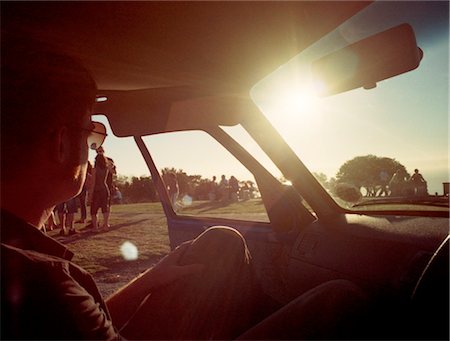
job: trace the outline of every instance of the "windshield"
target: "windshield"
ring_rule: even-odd
[[[448,83],[449,42],[448,25],[448,2],[380,2],[374,3],[258,83],[252,90],[252,98],[267,117],[309,169],[339,204],[347,208],[364,209],[370,203],[372,210],[374,204],[383,205],[383,209],[392,209],[406,203],[416,209],[418,204],[432,206],[440,205],[448,210]],[[316,97],[311,81],[311,63],[317,59],[349,44],[402,23],[409,23],[415,32],[418,46],[423,50],[424,56],[418,69],[380,82],[374,89],[366,90],[362,88],[323,98]]]

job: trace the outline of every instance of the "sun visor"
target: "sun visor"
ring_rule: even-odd
[[[203,92],[179,88],[162,88],[154,89],[123,91],[100,91],[92,114],[105,115],[108,119],[115,136],[121,137],[136,136],[142,136],[165,132],[200,129],[218,125],[227,126],[233,126],[239,124],[247,115],[258,109],[250,97],[237,95],[221,95],[205,96]]]

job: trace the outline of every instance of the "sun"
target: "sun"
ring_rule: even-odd
[[[322,116],[322,99],[319,95],[320,91],[320,84],[316,84],[310,77],[305,76],[301,78],[284,75],[284,77],[278,77],[265,87],[259,87],[255,93],[255,101],[265,115],[278,131],[282,134],[296,136],[300,130],[309,132],[317,128],[321,124]],[[311,129],[303,129],[308,126]]]
[[[289,89],[285,89],[281,95],[274,100],[279,103],[277,103],[278,108],[289,113],[293,115],[300,115],[303,117],[312,114],[312,111],[314,111],[316,102],[317,102],[317,97],[314,92],[312,88],[291,88]]]
[[[282,129],[283,131],[291,129],[299,125],[306,126],[316,126],[319,122],[321,117],[320,110],[320,99],[318,95],[317,88],[314,84],[310,83],[306,84],[296,84],[292,85],[287,84],[279,88],[271,94],[270,102],[270,109],[272,115],[276,117],[276,121],[280,121],[284,127]]]

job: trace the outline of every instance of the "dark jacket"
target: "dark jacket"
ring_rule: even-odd
[[[7,212],[2,209],[1,214],[1,340],[14,339],[79,340],[84,339],[95,340],[99,339],[106,340],[119,339],[118,334],[112,325],[110,316],[105,303],[92,277],[87,272],[70,261],[73,255],[65,246],[44,234],[35,227]]]

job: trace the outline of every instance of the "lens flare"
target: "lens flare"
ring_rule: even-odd
[[[185,195],[185,197],[184,195],[181,201],[184,206],[188,206],[192,205],[192,197],[188,196],[190,195]]]
[[[104,96],[99,96],[101,97],[98,97],[94,100],[98,103],[99,102],[104,102],[108,100],[108,98]]]
[[[136,260],[138,257],[138,248],[132,243],[128,241],[125,241],[120,248],[121,252],[122,255],[125,260]]]

